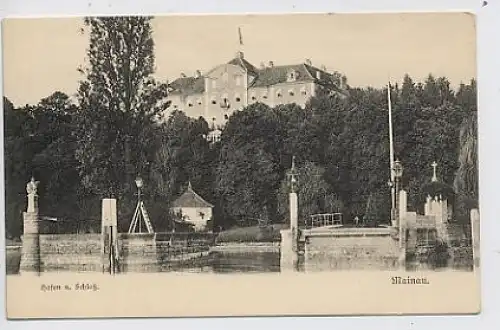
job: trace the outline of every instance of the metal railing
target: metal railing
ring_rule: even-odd
[[[315,214],[310,216],[310,218],[306,219],[305,222],[305,228],[308,229],[324,227],[331,226],[341,225],[343,224],[342,213],[326,213],[324,214]]]

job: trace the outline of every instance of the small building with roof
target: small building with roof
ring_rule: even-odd
[[[212,215],[213,205],[205,200],[193,190],[191,183],[189,182],[188,186],[185,192],[172,203],[171,210],[175,215],[179,215],[180,221],[193,226],[195,231],[211,230],[207,226],[208,221],[212,219]]]

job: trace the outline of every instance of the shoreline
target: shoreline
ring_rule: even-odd
[[[236,253],[246,253],[250,252],[259,253],[280,253],[280,242],[223,242],[211,247],[210,252]]]

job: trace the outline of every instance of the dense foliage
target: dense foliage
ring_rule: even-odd
[[[220,143],[210,144],[205,140],[210,128],[204,118],[191,118],[179,111],[166,112],[168,107],[166,86],[152,79],[154,66],[153,43],[149,18],[103,18],[85,20],[90,32],[89,67],[84,70],[76,105],[64,93],[56,92],[36,104],[16,108],[4,97],[5,146],[6,226],[8,236],[19,236],[22,229],[22,214],[26,201],[25,185],[33,174],[40,182],[41,213],[70,221],[100,218],[100,198],[112,196],[118,198],[119,220],[123,228],[129,223],[135,198],[134,177],[139,174],[144,178],[146,203],[155,227],[159,230],[168,228],[170,203],[183,192],[189,181],[197,192],[214,205],[214,224],[215,228],[254,224],[263,218],[267,222],[286,222],[288,213],[287,194],[289,190],[287,175],[294,155],[298,171],[299,216],[303,219],[313,213],[341,211],[348,222],[357,215],[372,223],[387,223],[389,219],[389,161],[387,89],[349,88],[347,96],[323,95],[311,99],[304,109],[294,104],[271,107],[257,103],[233,114],[224,129]],[[401,84],[392,87],[395,152],[404,167],[402,186],[409,191],[409,207],[421,211],[423,196],[427,192],[432,175],[431,163],[436,160],[438,178],[443,184],[454,189],[457,220],[466,219],[469,208],[477,206],[478,193],[476,85],[474,80],[454,91],[445,77],[435,78],[430,75],[425,82],[416,83],[407,75]],[[164,121],[159,117],[164,113],[170,114]]]

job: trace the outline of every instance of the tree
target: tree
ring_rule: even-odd
[[[96,17],[84,19],[84,24],[89,29],[90,42],[87,54],[89,66],[79,71],[86,76],[80,83],[78,94],[81,109],[79,115],[80,120],[77,132],[79,143],[76,152],[85,196],[107,197],[111,196],[120,197],[130,196],[135,189],[134,179],[137,174],[150,173],[149,168],[155,153],[155,136],[157,129],[155,124],[161,117],[168,107],[167,97],[167,85],[156,81],[152,75],[154,71],[154,47],[150,17]]]
[[[32,119],[28,107],[15,109],[13,104],[4,96],[3,101],[4,129],[4,143],[5,195],[5,218],[6,236],[20,237],[22,230],[22,213],[26,206],[26,200],[25,185],[29,178],[30,174],[30,162],[32,155],[30,148],[29,141],[31,133],[28,128]]]
[[[60,92],[56,92],[41,100],[34,109],[33,113],[37,128],[33,135],[39,146],[31,161],[34,175],[41,181],[40,188],[40,211],[51,216],[68,219],[78,217],[78,200],[77,196],[80,180],[77,168],[78,163],[74,153],[77,143],[73,134],[75,126],[77,108],[66,94]]]
[[[281,154],[283,142],[283,133],[282,122],[276,114],[266,105],[258,103],[253,104],[231,116],[222,136],[219,163],[217,167],[216,184],[216,193],[227,224],[233,224],[237,221],[253,218],[263,218],[268,216],[271,221],[276,217],[276,191],[282,176],[281,161]],[[266,209],[268,214],[264,214]]]
[[[204,198],[211,200],[213,195],[213,175],[214,159],[210,149],[209,144],[205,138],[208,132],[208,125],[203,118],[195,119],[186,116],[184,112],[174,111],[171,115],[166,123],[162,126],[159,136],[160,142],[151,168],[153,180],[158,194],[171,201],[181,193],[186,188],[189,181]]]
[[[307,161],[302,165],[297,167],[298,177],[298,186],[297,190],[299,210],[299,221],[304,221],[314,214],[321,213],[332,213],[342,211],[343,206],[341,202],[334,193],[331,192],[331,188],[324,179],[325,170],[309,161]],[[289,193],[290,191],[289,178],[285,178],[281,183],[279,192],[278,201],[280,216],[283,219],[288,219],[289,209]]]
[[[478,207],[478,162],[477,139],[477,120],[476,113],[472,113],[464,122],[461,128],[460,135],[460,151],[458,157],[459,166],[454,179],[454,188],[457,194],[457,212],[460,217],[467,219],[467,216],[470,209]]]

